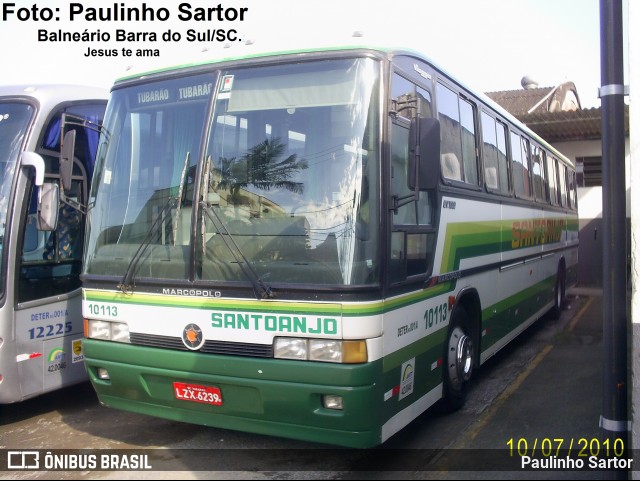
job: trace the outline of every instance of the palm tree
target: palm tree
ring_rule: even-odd
[[[220,158],[220,169],[216,169],[221,179],[218,185],[218,189],[229,189],[232,199],[238,198],[240,191],[250,185],[261,190],[269,190],[273,188],[283,188],[297,194],[303,193],[304,183],[289,180],[301,170],[309,168],[305,159],[298,160],[296,153],[280,160],[286,149],[286,145],[277,138],[271,140],[267,139],[250,148],[240,160],[236,161],[236,158]]]

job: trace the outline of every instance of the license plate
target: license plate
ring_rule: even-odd
[[[173,385],[175,398],[181,400],[189,401],[221,406],[223,403],[221,392],[219,388],[178,382],[174,382]]]

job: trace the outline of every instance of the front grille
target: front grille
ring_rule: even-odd
[[[273,357],[273,345],[216,341],[207,340],[198,352],[209,354],[229,355],[250,357],[269,358]],[[149,347],[175,350],[188,351],[180,338],[176,337],[155,335],[136,333],[130,333],[130,338],[131,344]]]

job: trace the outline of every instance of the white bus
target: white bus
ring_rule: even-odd
[[[82,352],[82,327],[80,281],[86,202],[99,137],[97,129],[103,118],[108,90],[72,85],[20,86],[0,86],[0,404],[17,402],[87,379]],[[71,153],[70,162],[59,162],[63,135],[76,135],[75,154]],[[69,172],[66,190],[61,188],[61,172]]]
[[[489,100],[469,90],[425,58],[409,51],[344,48],[282,53],[212,61],[132,75],[117,81],[112,90],[90,195],[83,279],[83,314],[86,319],[85,364],[101,402],[108,406],[192,423],[354,447],[369,447],[383,442],[441,399],[451,410],[462,406],[472,371],[549,310],[560,311],[567,286],[576,281],[578,236],[574,168],[568,159]]]

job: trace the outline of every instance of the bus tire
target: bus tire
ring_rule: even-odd
[[[566,278],[564,270],[560,265],[556,277],[556,281],[554,289],[554,304],[551,311],[551,315],[553,319],[559,319],[561,315],[562,310],[566,300]]]
[[[470,318],[465,308],[458,305],[453,311],[449,327],[447,339],[445,346],[443,382],[443,407],[445,412],[452,412],[461,408],[466,400],[468,385],[473,371],[475,348],[472,335]]]

